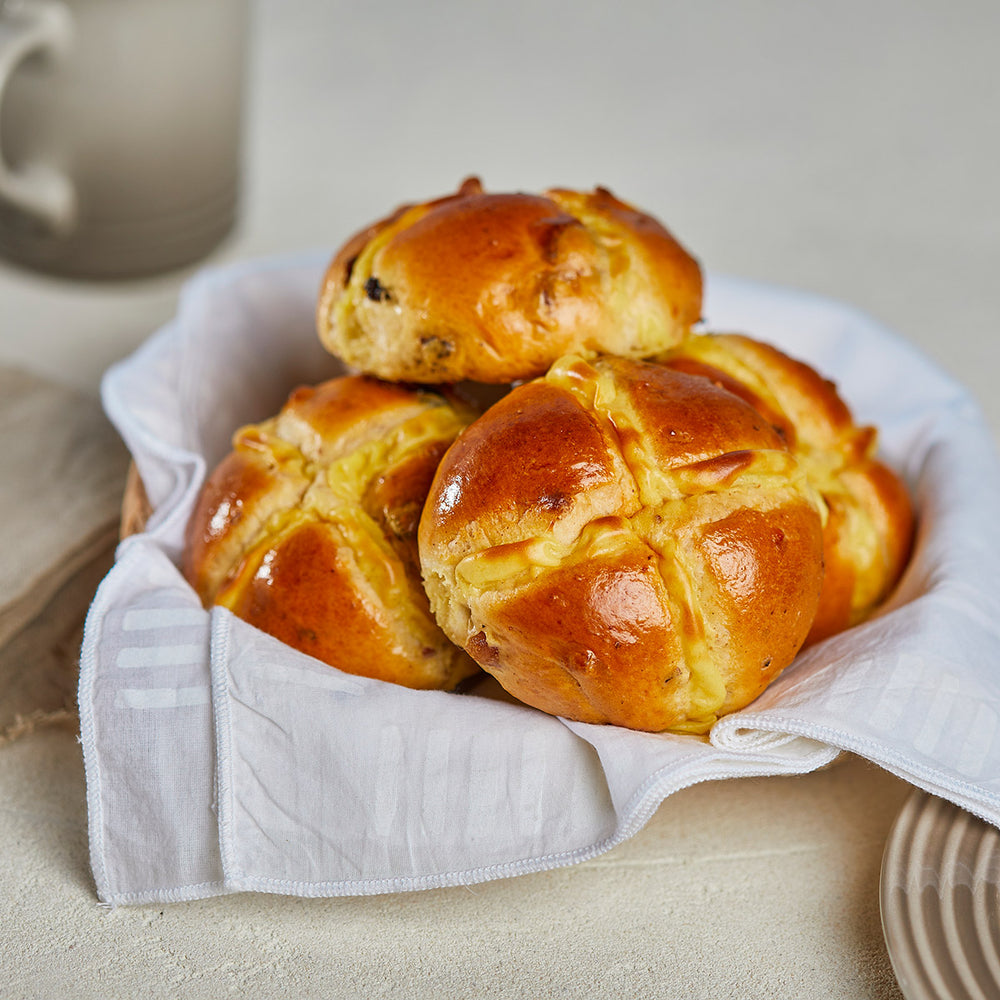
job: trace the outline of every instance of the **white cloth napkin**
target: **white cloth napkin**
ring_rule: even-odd
[[[1000,469],[991,435],[966,391],[905,343],[850,308],[796,293],[710,275],[705,309],[708,329],[741,331],[774,343],[835,378],[859,420],[878,423],[885,456],[908,478],[919,506],[917,551],[899,591],[879,618],[810,649],[752,706],[717,723],[708,738],[646,734],[563,721],[482,693],[419,692],[342,674],[278,643],[220,609],[204,611],[176,568],[184,527],[206,470],[224,455],[236,425],[273,414],[295,384],[321,381],[340,369],[318,344],[312,315],[326,255],[318,254],[205,271],[187,287],[176,319],[105,376],[104,407],[134,456],[155,512],[145,533],[126,540],[93,602],[84,638],[79,696],[87,781],[92,864],[99,898],[108,903],[180,900],[245,889],[311,896],[379,893],[476,882],[570,864],[604,852],[640,829],[667,795],[701,780],[808,772],[848,749],[1000,826]]]

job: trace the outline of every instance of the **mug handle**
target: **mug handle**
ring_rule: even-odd
[[[22,0],[17,3],[0,3],[0,104],[6,86],[19,64],[31,55],[40,54],[57,57],[66,52],[69,46],[72,25],[69,10],[60,0]],[[76,203],[75,191],[69,179],[50,166],[42,163],[26,165],[16,171],[9,168],[3,156],[2,139],[0,134],[0,199],[44,223],[59,235],[71,230],[75,221]]]

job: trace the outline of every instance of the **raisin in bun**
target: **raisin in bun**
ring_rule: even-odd
[[[604,352],[639,358],[670,347],[700,318],[703,282],[699,265],[659,222],[600,188],[588,193],[553,188],[541,195],[484,192],[477,179],[470,179],[454,195],[404,207],[351,238],[334,257],[323,282],[317,309],[318,336],[327,349],[354,368],[386,379],[430,383],[470,381],[504,383],[540,376],[560,355],[572,352],[587,355]]]
[[[347,672],[419,688],[451,688],[476,671],[475,664],[437,629],[421,585],[416,551],[416,527],[431,479],[442,453],[473,414],[439,395],[350,375],[294,391],[277,417],[238,430],[232,449],[207,480],[188,527],[183,569],[205,605],[217,604],[299,650]]]
[[[744,335],[693,335],[662,359],[671,367],[708,378],[749,402],[777,428],[797,457],[824,503],[824,584],[816,617],[807,642],[819,640],[864,620],[884,601],[901,576],[910,552],[914,520],[909,494],[901,479],[876,456],[877,432],[872,426],[858,426],[834,384],[806,364],[791,358],[772,346]]]
[[[426,589],[440,625],[515,697],[546,712],[586,722],[610,723],[641,730],[706,731],[717,717],[748,704],[791,662],[813,624],[822,582],[821,503],[780,433],[747,402],[708,379],[658,365],[617,358],[567,358],[559,360],[544,377],[517,387],[465,430],[446,454],[432,484],[418,532]]]

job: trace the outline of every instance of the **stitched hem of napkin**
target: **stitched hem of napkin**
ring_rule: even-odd
[[[128,573],[131,562],[138,558],[138,552],[130,547],[121,547],[115,564],[99,585],[86,618],[81,646],[78,688],[79,735],[84,763],[91,867],[98,896],[103,901],[109,901],[115,895],[110,893],[105,854],[105,826],[101,761],[98,750],[96,726],[94,715],[94,690],[97,674],[97,649],[107,607],[107,594],[112,589],[118,575]]]
[[[231,894],[237,890],[232,888],[223,881],[211,881],[164,889],[154,889],[104,895],[100,896],[101,904],[112,909],[120,905],[140,905],[144,904],[185,902],[217,896]]]
[[[225,666],[228,662],[230,642],[229,637],[229,625],[224,616],[214,610],[211,626],[211,680],[212,702],[216,741],[216,799],[220,852],[224,881],[228,884],[238,883],[231,873],[237,868],[233,854],[233,782],[231,765],[233,738],[228,696],[228,678]]]
[[[789,719],[777,720],[751,716],[741,720],[738,730],[753,733],[761,731],[794,735],[812,739],[860,756],[930,793],[953,802],[993,826],[1000,804],[1000,795],[991,795],[972,783],[958,779],[929,766],[917,764],[902,755],[886,749],[867,737],[857,736],[826,726]],[[736,735],[735,727],[730,737],[736,743],[744,737]]]
[[[100,583],[86,618],[80,656],[80,669],[78,685],[79,737],[84,762],[91,868],[99,898],[105,900],[107,892],[107,878],[104,854],[104,821],[102,803],[101,767],[96,747],[96,730],[93,708],[93,692],[96,675],[96,634],[103,620],[105,597],[114,568]]]

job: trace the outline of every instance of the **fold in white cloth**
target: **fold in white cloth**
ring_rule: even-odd
[[[607,850],[639,830],[667,795],[702,780],[808,772],[850,750],[1000,826],[1000,469],[992,436],[965,390],[901,340],[851,308],[797,293],[709,275],[705,313],[707,329],[740,331],[770,341],[834,378],[860,421],[878,424],[885,458],[907,477],[918,503],[919,533],[915,556],[897,593],[876,619],[807,650],[752,706],[717,723],[708,738],[648,734],[563,721],[486,694],[425,693],[345,675],[296,652],[221,610],[204,611],[176,568],[186,522],[207,468],[224,456],[236,426],[274,414],[295,384],[319,382],[341,370],[314,335],[313,310],[326,255],[248,263],[202,273],[186,288],[176,319],[104,377],[103,404],[134,457],[155,511],[145,532],[125,541],[89,612],[82,656],[79,698],[86,769],[92,866],[100,900],[110,903],[180,900],[245,889],[310,896],[378,893],[470,883],[574,863]]]

